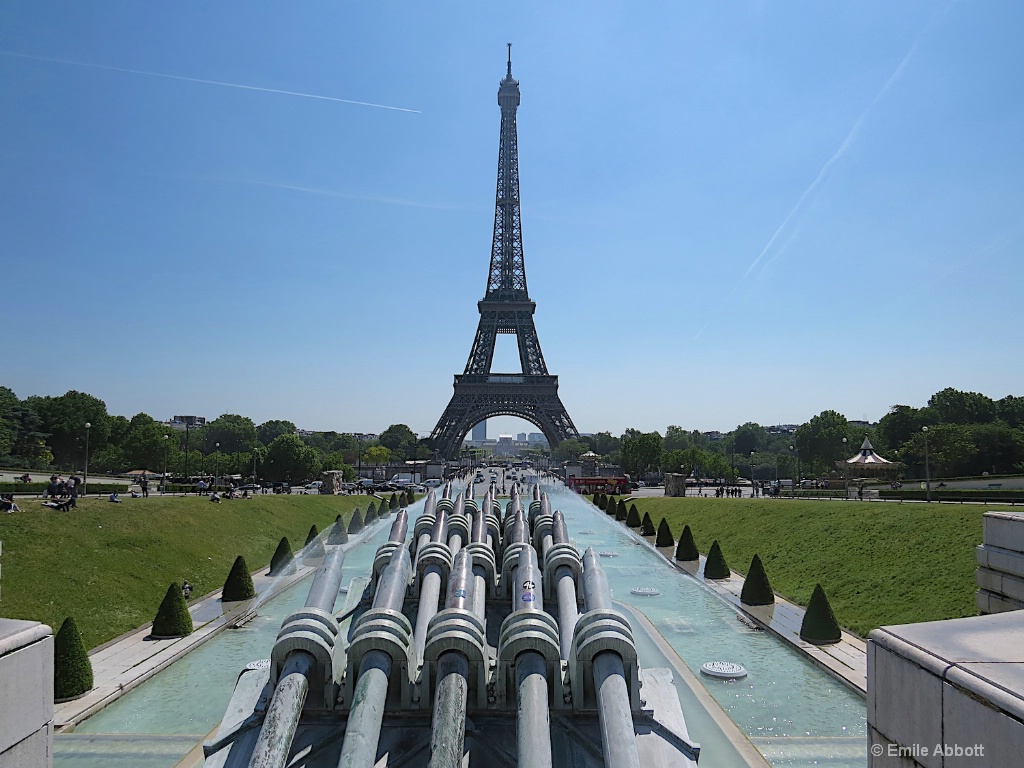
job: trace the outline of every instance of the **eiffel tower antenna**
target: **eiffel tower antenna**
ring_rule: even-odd
[[[445,458],[457,455],[463,439],[473,426],[487,418],[502,415],[516,416],[532,423],[542,430],[552,449],[565,439],[578,438],[578,433],[559,398],[557,377],[548,373],[533,320],[536,304],[529,297],[526,280],[521,225],[516,114],[520,101],[519,83],[511,75],[511,43],[508,43],[507,76],[500,82],[497,96],[501,118],[495,213],[488,283],[483,300],[478,303],[480,320],[464,373],[455,376],[453,396],[430,436],[434,447]],[[519,374],[491,373],[496,337],[499,333],[517,335],[521,369]]]

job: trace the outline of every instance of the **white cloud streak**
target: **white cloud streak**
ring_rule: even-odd
[[[408,113],[421,114],[421,110],[314,94],[197,78],[126,68],[11,52],[0,50],[0,55],[45,62],[160,78],[254,91],[354,105]]]
[[[856,120],[839,147],[822,167],[813,181],[804,191],[797,202],[774,232],[762,250],[747,268],[740,282],[748,277],[774,245],[784,230],[803,208],[806,201],[826,179],[834,166],[847,152],[858,137],[865,122],[878,104],[901,77],[920,46],[923,40],[941,17],[948,11],[948,7],[931,19],[887,80]]]

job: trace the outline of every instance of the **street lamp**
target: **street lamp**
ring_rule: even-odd
[[[931,497],[929,456],[928,437],[928,426],[923,426],[922,431],[924,435],[925,457],[926,489],[926,502],[930,503]]]
[[[257,446],[253,445],[253,464],[252,483],[255,484],[257,483]]]
[[[755,466],[754,461],[754,457],[755,451],[751,450],[750,455],[751,482],[752,488],[752,497],[756,496]]]
[[[219,475],[219,446],[220,446],[219,442],[215,442],[215,469],[214,484],[216,484],[217,478]]]
[[[189,430],[190,424],[186,420],[185,427],[185,470],[184,472],[186,485],[190,484],[189,463]]]
[[[844,468],[844,497],[849,500],[849,464],[845,462],[848,439],[844,436],[842,439],[843,446]]]
[[[161,496],[166,492],[167,474],[167,469],[169,450],[169,435],[165,434],[164,433],[163,438],[165,449],[165,457],[161,488]]]
[[[790,445],[789,448],[790,451],[795,451],[796,461],[797,466],[796,477],[793,484],[791,488],[791,496],[795,496],[795,492],[796,486],[800,479],[800,473],[799,452],[795,445]]]
[[[83,496],[87,496],[88,472],[89,450],[89,439],[91,426],[91,422],[86,422],[84,425],[86,432],[86,443],[84,468],[83,489]]]

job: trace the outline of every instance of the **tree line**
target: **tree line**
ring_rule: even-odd
[[[721,478],[732,480],[741,475],[763,479],[827,476],[835,467],[835,462],[853,456],[868,437],[876,451],[891,461],[901,462],[906,477],[924,477],[926,441],[931,472],[936,476],[954,477],[1024,472],[1024,397],[1010,395],[996,401],[986,395],[947,388],[933,395],[922,408],[895,404],[874,426],[852,423],[835,410],[826,410],[797,427],[794,433],[779,432],[749,421],[724,434],[714,435],[670,424],[664,434],[628,429],[618,438],[607,432],[562,442],[552,454],[558,460],[577,458],[588,451],[598,454],[605,463],[617,465],[636,478],[652,473],[681,472],[700,478]]]
[[[257,425],[250,417],[226,413],[200,427],[178,430],[141,412],[130,418],[109,414],[104,400],[73,390],[59,396],[31,396],[21,399],[8,387],[0,387],[0,466],[33,470],[84,471],[87,448],[90,473],[122,473],[140,469],[177,476],[236,475],[277,481],[314,479],[323,470],[341,470],[348,479],[354,479],[359,463],[387,463],[393,460],[426,458],[433,454],[406,424],[392,425],[374,441],[364,442],[352,435],[329,431],[299,435],[293,422],[275,419]]]

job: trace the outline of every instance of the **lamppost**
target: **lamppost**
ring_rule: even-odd
[[[190,484],[189,463],[189,429],[190,425],[186,420],[185,427],[185,463],[184,472],[186,485]]]
[[[755,451],[752,450],[750,453],[750,459],[751,479],[752,491],[751,493],[752,497],[756,497],[756,489],[755,470],[754,457]]]
[[[84,467],[83,490],[83,496],[87,495],[88,473],[89,451],[89,442],[91,423],[86,421],[84,425],[86,432],[86,437],[85,460]]]
[[[796,477],[791,488],[791,496],[795,496],[795,492],[796,486],[800,481],[800,473],[799,452],[795,445],[790,445],[788,450],[795,452],[797,468]]]
[[[926,489],[926,502],[930,503],[931,499],[929,455],[928,436],[928,426],[923,426],[922,431],[924,435],[925,457]]]
[[[252,483],[255,484],[257,483],[257,447],[255,444],[253,447],[253,464]]]
[[[219,475],[219,442],[215,442],[215,469],[214,484],[216,484],[217,478]]]
[[[167,475],[167,469],[169,450],[169,436],[164,433],[163,438],[165,449],[165,457],[161,488],[161,496],[165,493],[166,489]]]
[[[848,442],[847,436],[842,438],[844,462],[844,497],[849,500],[849,465],[845,462],[846,452],[846,446]]]

